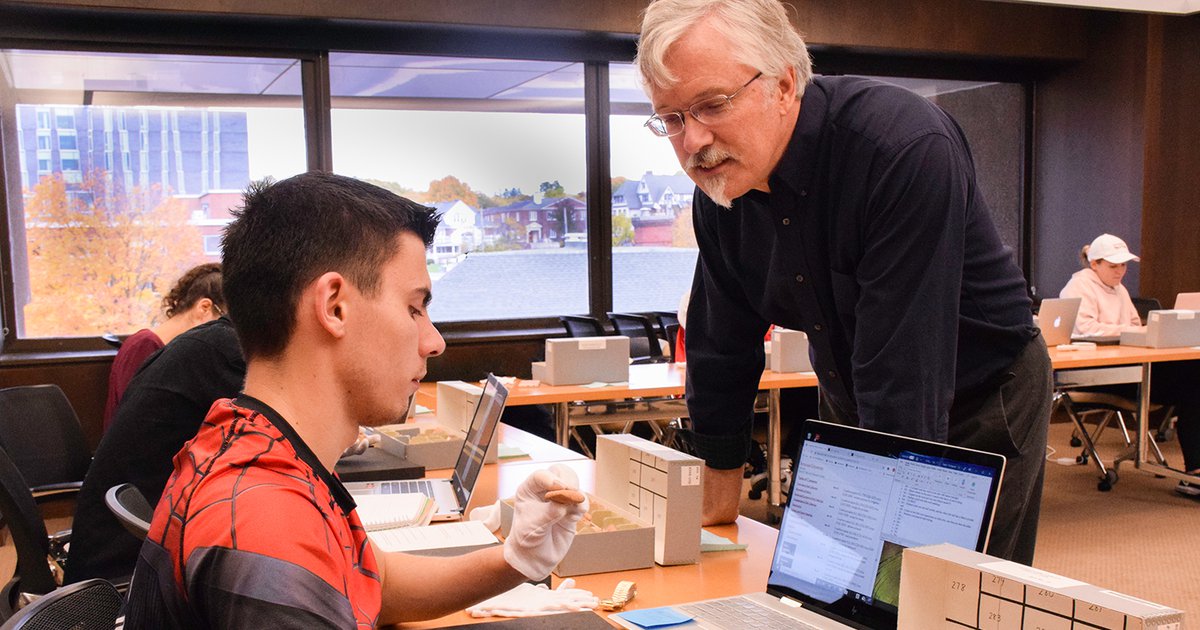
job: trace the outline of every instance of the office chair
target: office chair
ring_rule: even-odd
[[[656,311],[653,314],[658,324],[658,332],[668,343],[669,348],[672,361],[674,360],[676,338],[680,323],[676,312]]]
[[[39,503],[66,497],[73,497],[78,493],[91,461],[91,454],[78,419],[63,391],[57,385],[35,385],[6,388],[0,391],[0,446],[7,451]]]
[[[0,612],[5,619],[19,608],[23,597],[29,595],[43,595],[52,591],[60,585],[63,566],[66,560],[66,547],[70,538],[70,531],[59,532],[52,536],[48,535],[41,515],[29,487],[18,468],[4,448],[0,448],[0,511],[9,529],[17,554],[17,568],[12,578],[0,591]]]
[[[563,325],[569,337],[583,337],[604,336],[606,333],[600,321],[594,317],[583,315],[565,315],[558,318]]]
[[[1150,310],[1162,310],[1162,306],[1159,300],[1155,298],[1137,297],[1131,297],[1131,300],[1137,311],[1143,326],[1147,321]]]
[[[668,362],[669,358],[664,356],[653,321],[647,316],[638,314],[610,312],[606,314],[612,323],[615,334],[630,337],[630,355],[633,364],[660,363]]]
[[[144,540],[149,530],[154,510],[136,486],[130,483],[123,483],[112,487],[107,491],[105,497],[106,505],[125,529],[138,538]]]
[[[114,628],[123,603],[123,597],[111,583],[99,578],[95,578],[58,588],[34,601],[11,617],[1,626],[0,630],[110,630]]]
[[[1077,463],[1085,465],[1092,459],[1101,477],[1096,487],[1101,491],[1109,491],[1116,482],[1118,477],[1116,470],[1107,468],[1098,454],[1095,444],[1103,432],[1115,419],[1122,432],[1123,439],[1127,449],[1131,448],[1133,443],[1128,428],[1127,416],[1136,427],[1133,416],[1138,410],[1138,401],[1116,394],[1105,392],[1060,389],[1054,393],[1054,405],[1061,405],[1075,426],[1071,440],[1071,446],[1082,447],[1082,451],[1076,458]],[[1158,462],[1165,466],[1167,462],[1155,440],[1147,440],[1151,447]],[[1090,432],[1085,421],[1088,416],[1099,416]],[[1161,410],[1162,405],[1151,404],[1150,412]],[[1167,407],[1166,416],[1173,416],[1173,408]],[[1126,459],[1124,455],[1117,459]]]

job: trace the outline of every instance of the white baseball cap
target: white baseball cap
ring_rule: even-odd
[[[1129,251],[1127,244],[1120,238],[1110,234],[1102,234],[1094,239],[1088,248],[1087,255],[1089,262],[1102,259],[1114,264],[1119,264],[1131,261],[1141,261],[1138,256]]]

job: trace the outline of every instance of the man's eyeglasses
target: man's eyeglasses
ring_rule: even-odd
[[[747,87],[762,75],[760,71],[731,95],[717,95],[692,104],[687,110],[695,120],[707,126],[717,124],[732,108],[732,101]],[[652,115],[643,125],[658,137],[670,137],[682,133],[684,129],[684,111]]]

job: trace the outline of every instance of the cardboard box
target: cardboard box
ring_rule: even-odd
[[[577,533],[570,548],[553,572],[560,577],[646,568],[654,565],[655,527],[640,520],[636,515],[590,494],[589,515],[577,525]],[[509,536],[514,512],[512,498],[501,502],[501,531],[504,536]]]
[[[769,356],[769,366],[772,371],[779,372],[808,372],[813,371],[809,354],[807,336],[805,332],[775,327],[772,331]]]
[[[906,548],[903,553],[900,590],[898,630],[923,630],[931,628],[971,628],[979,630],[1093,630],[1097,628],[1128,630],[1184,630],[1184,612],[1057,575],[948,544]]]
[[[580,337],[547,339],[545,347],[545,362],[533,362],[531,369],[533,378],[549,385],[576,385],[597,382],[613,383],[629,381],[629,338],[625,336],[602,336],[598,337]]]
[[[655,527],[654,560],[663,565],[689,564],[699,561],[702,514],[702,493],[701,480],[703,460],[630,434],[597,435],[596,450],[596,495],[603,500],[624,507]]]
[[[413,464],[423,466],[428,470],[454,468],[466,437],[466,432],[434,421],[422,421],[402,424],[386,425],[374,429],[380,436],[380,442],[377,446],[394,455]],[[496,463],[498,455],[498,440],[494,436],[485,455],[485,463]]]
[[[439,422],[463,432],[467,431],[481,397],[482,393],[482,386],[458,380],[438,381],[436,386],[437,398],[436,408]]]

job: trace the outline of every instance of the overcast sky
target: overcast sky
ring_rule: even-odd
[[[476,190],[492,196],[514,186],[531,195],[542,182],[558,180],[569,195],[583,191],[586,187],[584,117],[577,114],[477,113],[430,111],[335,110],[332,117],[334,170],[343,175],[396,182],[414,190],[426,190],[431,181],[453,174]],[[283,109],[249,109],[248,116],[251,179],[286,177],[306,170],[301,112]],[[664,176],[681,170],[667,140],[656,137],[642,127],[643,116],[613,116],[611,120],[612,175],[636,179],[647,171]]]

